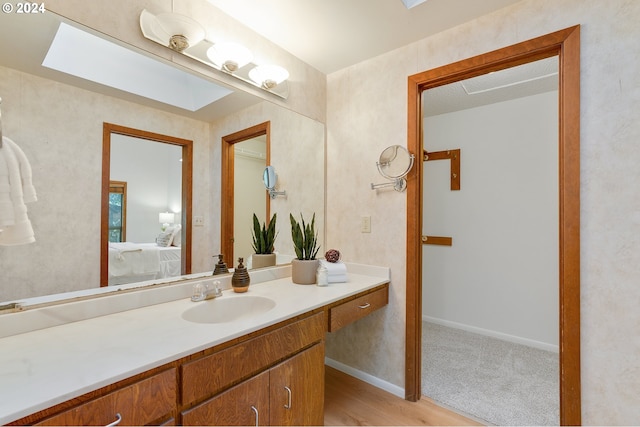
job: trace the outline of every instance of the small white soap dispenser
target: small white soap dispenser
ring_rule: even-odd
[[[328,286],[328,271],[327,269],[322,262],[319,262],[319,265],[316,274],[316,282],[317,286]]]

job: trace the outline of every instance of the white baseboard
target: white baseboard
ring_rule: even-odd
[[[403,388],[380,379],[374,376],[359,370],[329,358],[325,358],[325,364],[329,366],[345,373],[381,389],[386,391],[403,399],[405,398],[405,390]]]
[[[443,326],[459,329],[478,334],[491,337],[502,340],[515,343],[520,344],[539,349],[552,352],[559,353],[559,346],[534,340],[528,339],[495,331],[455,322],[423,315],[421,320],[425,321]]]

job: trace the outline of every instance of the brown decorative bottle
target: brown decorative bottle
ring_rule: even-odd
[[[223,254],[219,254],[218,257],[218,261],[214,268],[213,275],[215,275],[224,274],[229,272],[226,264],[223,260]]]
[[[238,259],[238,267],[234,271],[232,278],[232,287],[234,291],[238,293],[242,293],[247,291],[250,284],[250,277],[248,272],[246,268],[243,264],[243,259],[242,257]]]

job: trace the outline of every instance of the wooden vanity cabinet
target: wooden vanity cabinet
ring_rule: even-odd
[[[182,413],[182,425],[232,425],[236,426],[257,425],[290,425],[323,425],[324,417],[324,353],[323,344],[319,343],[268,370],[249,379]]]
[[[365,316],[388,303],[388,283],[370,290],[336,302],[297,317],[175,361],[12,422],[10,425],[108,425],[120,419],[118,425],[257,425],[289,425],[322,425],[324,421],[324,345],[325,335]]]
[[[182,404],[190,408],[181,412],[183,425],[256,425],[256,421],[261,425],[322,425],[324,416],[324,313],[320,312],[291,323],[257,337],[182,365]]]
[[[118,425],[143,425],[155,422],[167,424],[173,419],[176,407],[176,369],[170,369],[163,372],[114,391],[48,418],[37,423],[34,425],[54,425],[58,426],[67,425],[108,425],[119,420]]]

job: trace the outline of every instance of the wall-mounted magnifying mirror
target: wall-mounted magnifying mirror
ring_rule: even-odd
[[[277,175],[273,166],[269,165],[265,169],[263,173],[263,181],[266,188],[271,198],[275,199],[276,196],[281,195],[286,197],[286,191],[276,191],[275,189],[277,181]]]
[[[406,176],[413,167],[415,156],[409,152],[406,148],[399,145],[393,145],[383,150],[376,164],[380,175],[394,182],[379,184],[371,184],[371,189],[375,189],[392,186],[396,191],[403,192],[406,188]]]

